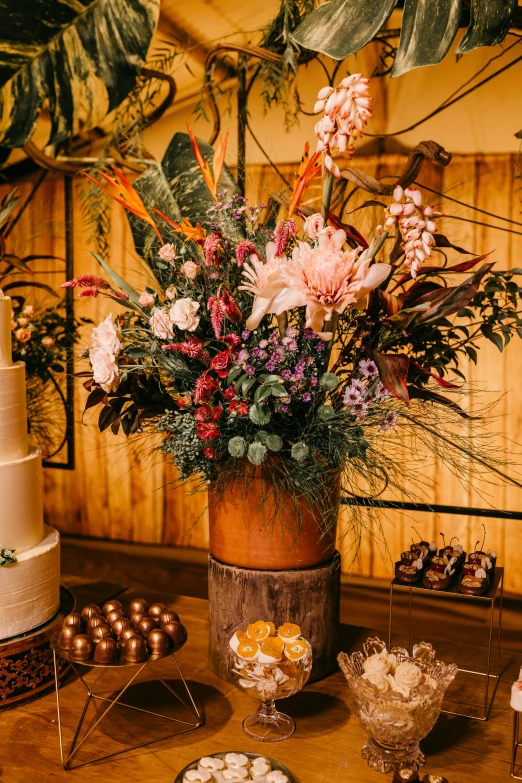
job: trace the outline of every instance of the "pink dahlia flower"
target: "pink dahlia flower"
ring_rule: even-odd
[[[330,322],[334,312],[342,314],[349,305],[364,310],[369,292],[381,284],[388,276],[391,270],[390,265],[380,263],[371,265],[371,260],[364,251],[359,255],[361,249],[342,250],[347,234],[342,230],[337,230],[330,236],[324,234],[319,236],[317,247],[313,248],[305,242],[299,242],[292,254],[292,260],[284,262],[275,270],[259,293],[258,299],[269,304],[263,306],[264,313],[273,313],[277,315],[294,307],[306,306],[306,326],[326,340],[331,338],[332,332],[323,330],[323,324]],[[259,322],[254,316],[254,309],[250,319]]]

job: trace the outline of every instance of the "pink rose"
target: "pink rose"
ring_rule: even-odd
[[[168,310],[161,308],[154,308],[149,322],[152,331],[155,336],[161,339],[166,340],[173,338],[173,327],[170,319]]]
[[[99,325],[92,330],[92,336],[93,350],[101,349],[106,353],[116,356],[121,349],[121,343],[119,339],[119,332],[114,323],[114,316],[110,313]]]
[[[155,297],[147,291],[145,290],[140,294],[139,301],[140,304],[145,307],[149,307],[153,305],[155,300]]]
[[[20,328],[15,331],[15,336],[20,342],[24,343],[31,339],[31,335],[31,330],[30,330],[26,328]]]
[[[176,255],[176,250],[174,244],[166,244],[161,247],[158,253],[159,257],[163,260],[167,262],[171,262],[175,259]]]
[[[198,265],[194,261],[190,260],[183,265],[183,269],[184,273],[189,280],[194,280],[197,274],[198,270]]]
[[[23,309],[23,314],[30,315],[32,315],[34,312],[34,306],[30,305],[26,305]]]
[[[44,347],[49,348],[53,346],[55,342],[55,340],[50,336],[46,336],[42,338],[41,342]]]
[[[175,300],[177,295],[177,291],[174,285],[170,285],[166,290],[165,293],[166,297],[171,301]]]
[[[315,240],[319,237],[319,233],[324,227],[324,219],[320,213],[316,213],[307,217],[304,223],[304,228],[306,233],[310,239]]]
[[[93,371],[93,379],[106,391],[112,391],[118,386],[119,369],[114,360],[115,356],[100,349],[90,350],[90,360]]]
[[[18,325],[23,327],[28,325],[29,321],[29,319],[24,317],[20,317],[19,319],[18,317]]]

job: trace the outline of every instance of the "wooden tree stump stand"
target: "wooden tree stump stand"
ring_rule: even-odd
[[[229,639],[238,625],[243,627],[258,620],[272,620],[277,626],[290,621],[300,624],[303,636],[311,644],[313,652],[313,667],[310,681],[315,681],[333,673],[337,668],[337,660],[339,637],[341,559],[337,551],[333,558],[325,564],[312,568],[277,571],[256,570],[227,565],[217,560],[209,553],[209,658],[212,671],[223,680],[229,680],[227,661]]]

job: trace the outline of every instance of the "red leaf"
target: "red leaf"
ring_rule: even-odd
[[[453,389],[459,388],[459,385],[450,382],[444,379],[438,375],[429,371],[418,364],[412,360],[410,360],[411,364],[424,374],[434,378],[439,385],[444,388]]]
[[[327,211],[326,216],[333,227],[344,230],[349,238],[350,238],[364,249],[369,247],[368,243],[364,237],[360,234],[354,226],[342,222],[338,217]]]
[[[382,307],[387,316],[391,316],[396,314],[400,311],[401,307],[401,301],[398,297],[380,290],[377,290],[377,294],[379,298]]]
[[[409,357],[404,354],[384,354],[368,349],[366,349],[370,357],[376,364],[379,372],[380,380],[389,393],[409,405],[409,396],[407,383],[407,379],[409,368]]]
[[[482,278],[490,271],[494,264],[490,263],[485,265],[467,280],[456,287],[447,288],[432,294],[427,294],[419,299],[419,303],[426,301],[432,305],[430,308],[420,315],[416,322],[418,324],[425,324],[430,322],[457,312],[468,304],[478,291]]]

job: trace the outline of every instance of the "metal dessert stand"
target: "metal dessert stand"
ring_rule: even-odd
[[[517,780],[522,780],[522,776],[515,775],[515,769],[517,757],[517,749],[521,746],[519,730],[520,716],[520,712],[516,710],[513,710],[513,726],[512,749],[512,758],[510,772],[511,777]]]
[[[480,716],[473,714],[442,709],[443,713],[462,716],[481,721],[487,721],[491,710],[500,677],[500,662],[504,573],[504,567],[496,567],[493,581],[487,593],[481,596],[466,595],[459,593],[457,584],[446,590],[435,590],[426,588],[421,584],[407,585],[394,578],[390,585],[389,626],[389,650],[392,645],[394,597],[395,591],[408,592],[408,618],[407,622],[408,650],[411,650],[411,629],[412,603],[414,597],[432,598],[445,598],[464,602],[473,601],[485,607],[485,612],[489,619],[489,627],[487,657],[487,666],[485,671],[476,671],[459,667],[459,673],[475,675],[485,678],[484,699],[482,712]],[[498,604],[498,631],[496,635],[496,665],[492,674],[493,638],[494,622],[497,604]]]
[[[58,631],[51,639],[54,667],[60,752],[62,764],[65,770],[73,769],[103,760],[167,739],[192,731],[203,725],[204,721],[198,710],[174,653],[184,645],[179,645],[165,654],[150,655],[142,662],[136,663],[120,660],[111,664],[99,664],[92,658],[82,661],[71,658],[69,652],[58,647]],[[120,706],[180,724],[179,730],[132,745],[76,764],[72,763],[75,756],[114,706]],[[195,717],[195,722],[178,718],[123,702],[122,697],[146,668],[151,670],[155,677],[184,708]],[[87,697],[71,742],[69,749],[65,751],[63,738],[60,699],[59,659],[65,659],[87,691]],[[175,669],[184,687],[190,703],[186,703],[155,670],[152,664],[170,657],[175,665]],[[96,687],[108,671],[113,669],[128,669],[130,676],[125,685],[118,690],[111,688],[107,690],[95,691]],[[78,742],[87,711],[91,701],[106,703],[107,706]],[[86,673],[92,668],[101,670],[92,683],[88,683],[82,673],[81,667],[86,667]],[[111,699],[106,694],[115,694]]]

